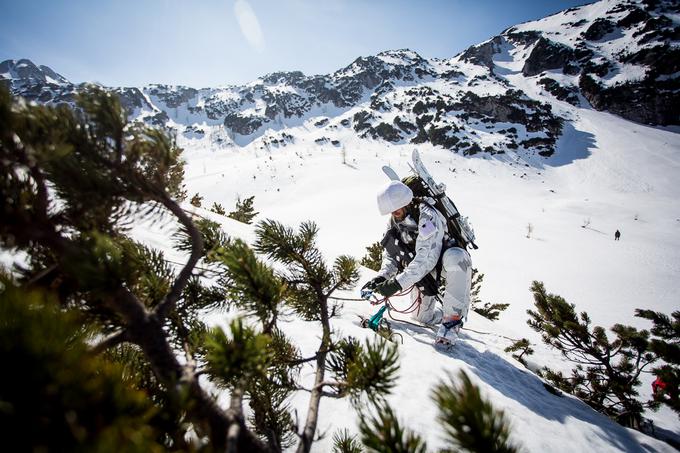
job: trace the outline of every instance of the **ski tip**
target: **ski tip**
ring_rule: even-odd
[[[390,167],[386,165],[382,167],[382,170],[389,179],[395,181],[399,181],[400,179],[397,173]]]

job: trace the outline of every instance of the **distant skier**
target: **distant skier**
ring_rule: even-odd
[[[617,229],[615,233],[615,241],[616,241],[620,240],[621,234],[619,230]]]
[[[413,192],[407,185],[399,181],[391,181],[388,186],[379,193],[377,198],[379,210],[382,215],[391,214],[387,231],[381,243],[383,247],[382,266],[375,278],[364,285],[364,289],[370,289],[388,298],[401,290],[415,285],[419,290],[411,293],[412,300],[422,297],[420,307],[413,315],[418,322],[434,325],[441,323],[434,343],[448,345],[454,342],[469,310],[471,275],[472,269],[470,256],[466,250],[455,246],[455,241],[448,236],[445,218],[434,206],[434,199],[426,198],[420,202],[413,202]],[[442,270],[446,281],[443,299],[443,312],[437,307],[438,275]]]

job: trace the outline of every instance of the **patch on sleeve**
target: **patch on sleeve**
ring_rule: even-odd
[[[421,219],[419,226],[419,236],[423,239],[428,239],[436,233],[436,227],[433,222],[429,220]]]

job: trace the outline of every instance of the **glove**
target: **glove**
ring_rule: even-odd
[[[374,290],[378,284],[383,283],[386,279],[386,278],[382,276],[377,276],[371,280],[366,283],[361,289],[362,290]]]
[[[378,284],[374,289],[374,291],[380,294],[384,297],[389,297],[393,295],[402,289],[399,283],[395,278],[390,278],[390,279]]]

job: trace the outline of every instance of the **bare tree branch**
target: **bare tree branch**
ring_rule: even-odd
[[[232,391],[229,413],[232,416],[241,422],[243,422],[242,404],[243,395],[243,391],[237,388]],[[240,435],[241,427],[241,423],[233,423],[229,428],[227,434],[227,453],[238,453],[238,439]]]
[[[27,286],[31,286],[35,284],[42,279],[51,273],[55,271],[58,267],[55,263],[43,269],[31,278],[26,284]]]
[[[92,348],[91,347],[91,352],[95,354],[99,354],[105,351],[122,343],[130,341],[130,337],[127,330],[124,330],[111,335],[103,340]]]
[[[168,210],[172,212],[187,230],[191,240],[192,248],[190,256],[187,262],[176,279],[173,285],[163,301],[155,308],[155,315],[161,320],[165,318],[174,307],[190,277],[194,268],[202,256],[204,247],[202,235],[182,208],[164,192],[159,200]]]
[[[324,295],[321,287],[314,287],[319,301],[322,328],[323,332],[321,343],[317,355],[317,367],[315,377],[315,384],[311,392],[307,417],[303,431],[300,436],[300,441],[297,449],[297,453],[309,453],[313,442],[317,424],[320,401],[323,394],[322,390],[324,379],[326,363],[326,359],[331,342],[331,333],[327,301]]]
[[[324,381],[315,385],[314,389],[324,389],[322,388],[326,386],[339,388],[346,385],[346,383],[337,381]]]

